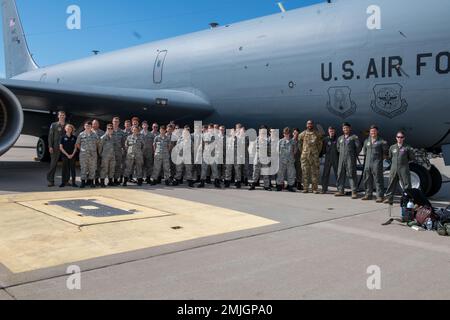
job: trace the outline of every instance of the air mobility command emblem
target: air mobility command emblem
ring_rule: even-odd
[[[374,86],[374,92],[375,100],[372,101],[371,106],[374,111],[379,114],[386,117],[392,119],[406,112],[408,107],[407,100],[402,98],[402,91],[403,87],[399,84],[382,84]]]

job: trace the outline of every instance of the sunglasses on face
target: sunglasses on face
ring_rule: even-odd
[[[397,139],[405,139],[405,137],[401,136],[397,136]]]

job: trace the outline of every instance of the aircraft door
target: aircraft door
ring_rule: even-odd
[[[153,77],[154,84],[161,84],[163,80],[163,70],[165,61],[167,54],[167,50],[165,50],[159,52],[155,62],[154,68],[154,72]]]

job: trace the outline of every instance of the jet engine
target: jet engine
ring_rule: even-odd
[[[24,121],[24,117],[22,107],[19,101],[15,95],[9,90],[5,86],[0,85],[0,156],[6,153],[16,142],[20,136],[22,131]]]

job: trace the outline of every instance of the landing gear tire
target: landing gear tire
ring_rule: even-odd
[[[437,194],[440,190],[442,186],[442,176],[438,169],[433,165],[432,165],[430,170],[429,171],[431,178],[432,182],[431,187],[429,191],[426,195],[429,197],[431,197]]]
[[[432,178],[430,172],[424,167],[415,163],[411,163],[410,165],[411,177],[412,188],[414,189],[418,189],[422,190],[423,193],[428,196],[429,193],[432,187]]]
[[[41,137],[40,137],[37,143],[36,150],[36,155],[37,161],[44,162],[49,162],[50,160],[50,155],[48,145],[48,138],[45,136]]]

